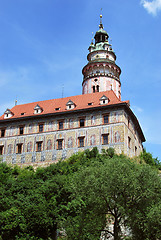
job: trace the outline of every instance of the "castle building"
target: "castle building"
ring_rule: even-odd
[[[102,19],[101,15],[99,29],[95,35],[95,43],[92,42],[89,47],[89,53],[87,57],[88,63],[82,70],[83,76],[82,91],[82,95],[73,96],[64,98],[41,101],[25,104],[15,106],[11,109],[7,109],[0,118],[0,159],[5,162],[11,164],[39,166],[46,166],[60,159],[64,159],[79,151],[87,149],[91,149],[96,146],[100,150],[113,147],[118,154],[124,153],[130,157],[138,156],[143,149],[142,143],[145,139],[142,130],[136,117],[130,108],[129,101],[121,101],[121,86],[120,77],[121,71],[120,67],[115,64],[116,56],[111,45],[108,41],[108,34],[103,28]]]

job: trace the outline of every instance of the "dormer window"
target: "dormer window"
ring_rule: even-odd
[[[75,108],[75,104],[70,100],[69,100],[66,105],[66,108],[67,110]]]
[[[94,104],[91,102],[88,103],[89,107],[90,106]]]
[[[106,104],[108,104],[109,100],[104,94],[100,99],[100,103],[101,105]]]
[[[8,109],[4,112],[4,116],[5,120],[7,118],[9,118],[13,116],[13,114],[10,109]]]
[[[55,108],[55,111],[59,111],[61,109],[59,108]]]
[[[38,114],[42,113],[43,109],[37,104],[34,109],[34,114]]]

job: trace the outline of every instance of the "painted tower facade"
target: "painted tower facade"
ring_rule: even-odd
[[[116,62],[116,56],[113,50],[111,45],[108,41],[109,36],[108,36],[107,32],[103,29],[102,19],[102,15],[100,15],[100,22],[99,29],[96,33],[94,37],[95,39],[95,44],[93,43],[93,39],[88,49],[89,53],[87,57],[88,62],[86,66],[83,68],[82,73],[83,73],[82,94],[92,93],[113,90],[117,97],[121,100],[121,86],[120,77],[121,71],[120,67],[116,65],[115,60]]]

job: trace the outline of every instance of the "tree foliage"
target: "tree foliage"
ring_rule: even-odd
[[[59,231],[66,235],[65,239],[80,240],[94,240],[99,239],[102,231],[116,239],[122,239],[122,230],[125,226],[131,233],[131,238],[139,240],[155,240],[160,239],[161,233],[161,200],[161,180],[156,170],[159,165],[149,154],[144,151],[140,157],[144,164],[138,164],[123,155],[117,156],[112,148],[105,150],[100,154],[96,148],[77,153],[65,161],[61,161],[46,168],[39,168],[35,170],[30,166],[22,169],[16,166],[9,166],[4,163],[0,163],[0,239],[5,240],[42,240],[57,239],[57,234]]]

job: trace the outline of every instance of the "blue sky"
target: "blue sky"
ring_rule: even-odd
[[[134,111],[143,129],[146,139],[145,148],[150,152],[161,160],[161,0],[148,1],[136,0],[101,0],[97,1],[89,0],[23,0],[0,0],[0,87],[1,91],[0,98],[0,115],[8,108],[13,108],[17,96],[18,104],[62,97],[62,86],[64,86],[64,97],[81,94],[82,74],[81,72],[83,67],[87,62],[86,58],[88,51],[88,47],[91,41],[92,33],[98,30],[100,10],[102,7],[103,20],[104,28],[109,34],[113,48],[117,56],[117,63],[122,69],[121,79],[122,85],[122,100],[130,100],[132,110]]]

